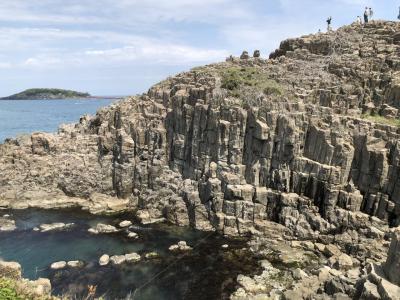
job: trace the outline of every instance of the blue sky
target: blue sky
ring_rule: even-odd
[[[0,96],[5,96],[32,87],[58,87],[90,92],[95,95],[129,95],[144,92],[153,84],[168,76],[195,66],[224,60],[229,54],[239,55],[242,50],[260,49],[263,56],[267,56],[283,39],[324,30],[327,16],[332,15],[334,28],[353,22],[357,15],[361,15],[366,5],[374,8],[375,18],[393,20],[397,17],[400,0],[211,0],[13,0],[1,0],[0,5]]]

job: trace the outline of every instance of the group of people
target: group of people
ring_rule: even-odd
[[[363,23],[366,24],[370,21],[371,21],[374,14],[374,12],[372,8],[370,7],[365,7],[365,9],[363,17],[364,20],[362,20],[361,16],[357,16],[357,21],[356,19],[357,24],[362,25]],[[331,24],[332,22],[332,18],[331,16],[326,20],[327,24],[327,30],[330,31],[332,30]],[[400,20],[400,6],[399,9],[399,14],[397,18]]]

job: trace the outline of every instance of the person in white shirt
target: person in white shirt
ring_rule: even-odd
[[[369,18],[371,21],[374,13],[371,7],[370,7],[368,11]]]
[[[356,22],[358,25],[362,25],[362,21],[361,16],[357,16],[357,18]]]

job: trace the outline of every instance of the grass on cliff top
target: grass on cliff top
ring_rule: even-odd
[[[379,115],[368,114],[365,114],[361,115],[361,118],[364,119],[377,123],[385,125],[395,126],[396,127],[400,127],[400,119],[393,119],[384,117]]]
[[[221,79],[221,87],[226,89],[230,91],[230,95],[239,98],[243,98],[243,91],[251,89],[255,92],[260,93],[267,95],[273,95],[280,96],[284,94],[284,90],[282,86],[277,82],[269,78],[260,68],[252,67],[236,67],[232,67],[220,70]]]

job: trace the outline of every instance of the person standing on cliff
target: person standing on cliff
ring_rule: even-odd
[[[357,16],[357,20],[356,21],[357,25],[362,25],[362,21],[361,16]]]
[[[326,23],[327,21],[327,30],[328,32],[332,30],[331,26],[332,18],[331,16],[327,19]]]
[[[369,20],[373,20],[372,19],[374,13],[371,7],[370,7],[368,11],[369,19]]]
[[[400,21],[400,6],[399,9],[399,13],[398,18]]]
[[[364,16],[364,23],[367,24],[369,20],[368,17],[369,19],[369,11],[368,7],[365,7]]]

